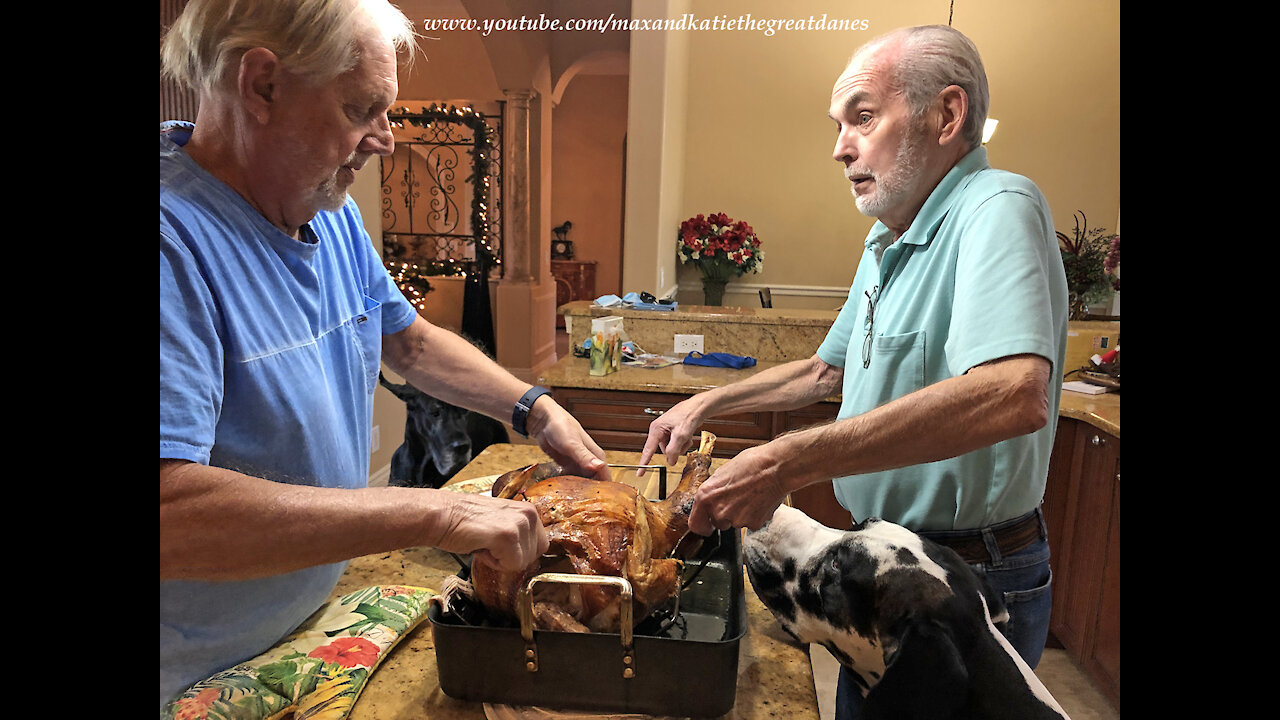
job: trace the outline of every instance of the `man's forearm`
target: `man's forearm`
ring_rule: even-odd
[[[440,511],[424,503],[421,491],[404,488],[379,488],[352,490],[287,485],[195,463],[162,461],[160,476],[160,579],[238,580],[274,575],[396,548],[436,544],[443,533]]]
[[[419,319],[409,328],[384,339],[384,362],[410,384],[447,403],[479,412],[508,423],[515,403],[529,386],[506,370],[469,342],[456,334]]]
[[[880,471],[952,458],[1042,428],[1047,421],[1048,361],[1034,356],[1018,356],[972,369],[969,373],[939,382],[857,416],[783,435],[768,444],[778,467],[784,467],[789,491],[836,477]]]

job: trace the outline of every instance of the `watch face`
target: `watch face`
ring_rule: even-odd
[[[569,241],[557,240],[552,243],[551,249],[553,258],[558,259],[569,259],[573,257],[572,243]]]

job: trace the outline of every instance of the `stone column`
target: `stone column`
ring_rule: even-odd
[[[534,91],[530,89],[504,91],[507,101],[503,125],[502,167],[503,171],[503,260],[505,281],[527,282],[532,279],[531,251],[535,243],[531,233],[529,120],[530,102]]]
[[[555,289],[548,276],[545,282],[535,274],[541,241],[533,222],[534,184],[531,145],[539,140],[531,134],[531,106],[536,97],[534,89],[504,90],[507,102],[504,118],[503,161],[503,234],[504,273],[496,294],[497,314],[495,328],[497,334],[498,362],[516,376],[535,383],[538,372],[556,361],[554,329]]]

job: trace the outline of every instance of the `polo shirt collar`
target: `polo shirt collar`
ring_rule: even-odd
[[[963,189],[978,172],[989,168],[985,147],[980,146],[964,156],[942,179],[931,193],[908,229],[899,239],[899,244],[926,245],[931,241],[953,204],[958,191]],[[867,249],[880,253],[893,241],[893,233],[878,219],[868,234],[865,244]]]

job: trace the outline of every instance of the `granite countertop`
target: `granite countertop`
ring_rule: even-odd
[[[1068,417],[1086,422],[1117,437],[1120,437],[1120,393],[1111,392],[1095,395],[1090,395],[1064,390],[1061,394],[1059,417]]]
[[[538,384],[551,388],[559,387],[691,394],[708,390],[750,377],[764,370],[785,363],[777,361],[758,361],[754,367],[738,369],[678,364],[657,368],[646,368],[622,365],[618,372],[602,376],[590,376],[588,359],[566,356],[540,374]]]
[[[819,720],[817,700],[807,649],[789,637],[755,595],[744,575],[749,629],[739,643],[739,671],[735,705],[723,720],[762,720],[779,717]],[[483,703],[459,701],[444,694],[439,686],[431,625],[425,620],[390,652],[370,678],[348,718],[352,720],[481,720],[486,718]],[[385,553],[379,553],[352,559],[332,595],[333,599],[357,589],[378,584],[399,584],[439,589],[444,578],[457,572],[459,565],[450,554],[430,548],[412,548]],[[504,472],[549,459],[537,446],[502,444],[487,447],[445,485],[451,485]],[[611,451],[606,454],[611,463],[638,464],[639,453]],[[653,462],[664,462],[659,455]]]
[[[571,388],[692,394],[748,378],[761,371],[784,363],[780,362],[760,361],[752,368],[739,369],[718,368],[678,364],[662,368],[647,368],[622,366],[618,372],[603,376],[590,376],[588,359],[566,356],[539,375],[538,384],[551,388],[561,387]],[[1096,395],[1088,395],[1065,390],[1061,394],[1059,415],[1085,421],[1115,436],[1120,437],[1120,394],[1112,392]],[[837,396],[827,399],[833,402],[840,401]]]
[[[819,327],[825,331],[835,320],[838,311],[822,309],[787,309],[728,306],[682,305],[671,311],[642,310],[621,306],[605,307],[594,305],[593,301],[573,301],[557,307],[557,313],[567,316],[601,317],[615,315],[625,317],[656,319],[679,319],[684,321],[762,324],[783,324],[794,327],[805,326]]]

